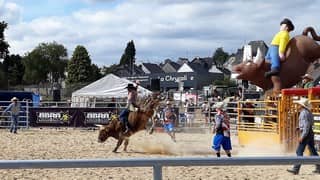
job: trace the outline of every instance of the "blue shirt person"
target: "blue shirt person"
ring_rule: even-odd
[[[318,154],[315,148],[314,143],[314,134],[312,128],[314,122],[314,118],[312,113],[309,108],[310,108],[310,105],[308,99],[304,98],[299,99],[301,100],[295,102],[299,105],[299,112],[300,110],[299,119],[299,127],[296,129],[300,132],[299,143],[296,152],[297,156],[302,156],[306,146],[308,145],[309,150],[311,156],[318,156]],[[296,175],[299,174],[299,169],[300,171],[301,164],[295,164],[293,168],[294,169],[288,169],[287,171],[291,173]],[[312,172],[320,174],[320,164],[316,164],[316,170]]]
[[[11,100],[12,103],[5,109],[3,113],[5,113],[9,111],[11,112],[11,120],[10,133],[15,133],[16,135],[17,131],[17,128],[19,120],[20,111],[24,111],[24,109],[20,106],[22,105],[18,102],[18,98],[14,97]]]

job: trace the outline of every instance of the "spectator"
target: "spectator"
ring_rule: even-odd
[[[302,76],[302,87],[306,89],[310,88],[314,86],[313,83],[313,77],[309,74],[304,74],[306,75]]]
[[[241,100],[242,99],[243,91],[242,87],[238,87],[238,90],[236,96],[236,100]]]
[[[214,107],[215,108],[217,113],[215,116],[215,124],[213,127],[213,132],[215,132],[215,135],[213,139],[213,144],[212,148],[215,150],[217,157],[220,157],[220,152],[221,146],[222,146],[226,153],[228,157],[231,157],[231,151],[232,149],[230,135],[230,126],[228,114],[223,111],[224,102],[219,102],[215,104]]]
[[[10,133],[14,133],[17,134],[17,128],[19,120],[20,111],[23,111],[23,107],[22,109],[20,102],[19,104],[18,99],[19,98],[13,97],[11,100],[12,103],[3,111],[3,114],[9,111],[11,112],[11,120]]]
[[[210,107],[210,105],[208,103],[208,101],[204,101],[204,103],[202,105],[201,110],[204,116],[205,120],[205,124],[206,126],[209,122]]]
[[[308,145],[308,146],[311,156],[318,156],[317,150],[315,149],[314,142],[314,133],[312,129],[312,127],[314,123],[314,118],[312,113],[310,110],[310,105],[307,98],[301,98],[300,100],[296,102],[299,106],[299,113],[300,111],[299,118],[299,127],[296,129],[300,132],[299,143],[296,152],[297,156],[302,156],[306,146]],[[299,169],[300,171],[301,164],[297,164],[295,165],[294,165],[293,169],[288,169],[287,171],[291,173],[296,175],[299,174]],[[320,174],[320,164],[316,164],[316,170],[312,172]]]
[[[256,107],[252,104],[254,103],[248,102],[248,100],[246,100],[246,101],[243,105],[243,107],[242,112],[244,116],[251,116],[249,117],[243,117],[243,121],[247,123],[253,123],[255,122],[255,118],[253,117],[254,113],[254,108]]]
[[[188,126],[192,126],[192,125],[194,121],[195,107],[195,103],[194,105],[193,100],[191,97],[188,102],[187,100],[186,107],[186,112],[187,122]]]

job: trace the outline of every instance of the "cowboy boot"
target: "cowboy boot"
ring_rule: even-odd
[[[278,75],[279,71],[278,69],[271,69],[271,70],[267,72],[264,74],[265,78],[270,78],[271,76]]]
[[[128,122],[127,121],[123,124],[125,125],[125,129],[124,133],[127,133],[129,130]]]

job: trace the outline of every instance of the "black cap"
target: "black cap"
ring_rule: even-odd
[[[293,31],[294,30],[294,26],[291,20],[287,18],[283,19],[280,23],[280,25],[285,24],[288,26],[289,31]]]

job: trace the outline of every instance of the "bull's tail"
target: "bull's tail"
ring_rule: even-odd
[[[310,32],[312,37],[315,41],[320,41],[320,35],[319,37],[313,27],[308,27],[306,28],[305,28],[302,34],[306,36],[308,36],[309,31]]]

